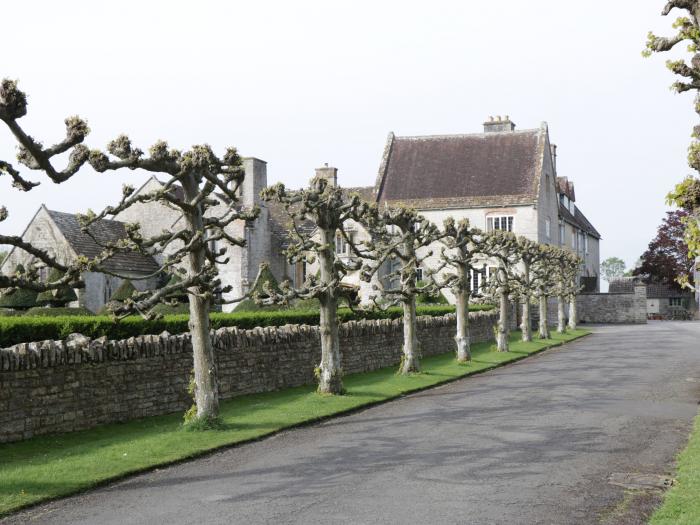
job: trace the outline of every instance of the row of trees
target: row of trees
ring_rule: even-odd
[[[547,297],[558,296],[560,305],[559,331],[564,331],[564,301],[576,295],[575,273],[579,262],[569,252],[537,244],[504,232],[482,233],[465,222],[446,221],[442,230],[409,208],[379,208],[330,184],[323,178],[315,178],[308,189],[289,193],[282,184],[265,189],[263,199],[283,204],[295,225],[291,233],[294,240],[287,253],[291,262],[318,266],[318,273],[311,273],[301,287],[294,288],[288,283],[256,293],[256,301],[282,303],[298,298],[318,298],[321,312],[322,359],[319,368],[319,392],[338,393],[343,392],[337,311],[340,300],[354,307],[359,305],[358,289],[343,280],[350,272],[360,272],[363,280],[374,283],[383,306],[401,303],[404,313],[404,355],[401,373],[420,371],[420,352],[416,329],[416,296],[420,293],[435,293],[442,288],[450,288],[457,298],[458,324],[457,334],[458,358],[463,361],[470,359],[468,311],[472,290],[469,280],[477,261],[487,257],[498,262],[486,290],[501,306],[497,337],[499,351],[508,350],[509,301],[523,301],[523,339],[530,340],[530,303],[537,297],[540,307],[540,337],[547,337]],[[230,246],[244,246],[244,240],[230,234],[232,222],[255,220],[260,210],[242,208],[237,201],[244,175],[241,158],[232,147],[219,158],[208,145],[198,145],[183,153],[159,140],[145,154],[123,134],[109,143],[105,152],[82,144],[90,131],[86,122],[78,117],[66,118],[66,138],[48,148],[27,133],[18,121],[27,114],[26,95],[10,79],[0,82],[0,117],[18,142],[18,163],[57,184],[70,180],[87,164],[97,171],[144,170],[162,176],[163,187],[148,193],[136,193],[132,185],[124,185],[121,201],[98,212],[89,211],[80,217],[82,230],[90,236],[97,221],[113,217],[140,203],[156,202],[179,211],[182,218],[169,229],[148,237],[138,223],[126,225],[126,238],[107,243],[96,235],[92,237],[103,249],[97,257],[66,260],[17,236],[0,235],[0,242],[25,252],[33,261],[12,275],[0,275],[0,288],[6,295],[29,289],[39,293],[84,287],[83,273],[98,272],[126,279],[105,267],[105,262],[118,253],[134,251],[155,257],[161,263],[153,275],[178,274],[159,289],[137,292],[113,307],[116,318],[134,313],[153,318],[156,305],[171,303],[173,297],[187,293],[190,314],[189,323],[194,357],[193,410],[188,413],[188,422],[201,428],[216,424],[219,410],[218,384],[210,331],[209,309],[214,298],[232,290],[221,283],[217,267],[227,263]],[[9,176],[15,188],[26,193],[42,182],[40,178],[31,181],[9,162],[0,160],[0,176]],[[418,283],[418,269],[428,256],[440,261],[423,283]],[[367,230],[370,239],[356,244],[346,228],[354,221]],[[354,258],[338,258],[334,250],[337,234],[351,247]],[[310,220],[317,228],[313,235],[297,225]],[[53,162],[67,156],[66,168],[58,170]],[[50,268],[49,279],[39,279],[41,269]],[[0,222],[9,216],[5,207],[0,208]],[[575,327],[575,300],[571,318]],[[515,270],[521,264],[525,272]]]
[[[457,332],[455,337],[458,361],[470,361],[469,306],[471,298],[481,294],[471,279],[475,272],[485,272],[486,264],[495,264],[481,291],[500,307],[496,336],[498,351],[508,351],[511,303],[522,304],[522,339],[532,341],[531,305],[538,302],[540,310],[539,338],[549,338],[547,303],[550,296],[558,299],[558,332],[567,330],[565,306],[570,303],[569,327],[576,328],[576,295],[579,290],[577,280],[580,262],[576,255],[567,250],[538,243],[505,231],[484,232],[471,226],[466,218],[458,222],[449,217],[440,228],[412,209],[370,204],[332,184],[324,177],[315,177],[307,189],[289,192],[282,183],[264,190],[262,199],[282,204],[293,222],[292,241],[287,253],[290,262],[318,267],[318,272],[309,272],[305,282],[294,288],[288,280],[277,288],[267,287],[254,293],[254,300],[261,304],[286,304],[297,298],[315,298],[319,300],[322,359],[318,370],[319,392],[334,394],[343,393],[341,358],[339,343],[337,309],[342,298],[353,308],[360,308],[358,287],[349,285],[346,278],[351,272],[359,272],[362,280],[373,285],[372,307],[384,308],[399,304],[403,310],[403,354],[399,374],[420,372],[420,344],[417,336],[416,297],[422,294],[437,294],[443,289],[450,289],[456,299]],[[339,256],[335,248],[338,235],[351,247],[351,257]],[[354,239],[350,233],[358,224],[368,234],[364,240]],[[430,258],[422,280],[418,280],[418,270]],[[310,221],[315,227],[314,231],[299,226]]]
[[[700,0],[667,0],[661,14],[665,17],[675,10],[684,13],[674,21],[673,27],[676,31],[671,37],[662,37],[649,32],[645,49],[642,55],[649,56],[654,53],[663,53],[668,52],[681,45],[685,45],[687,50],[692,56],[689,61],[683,59],[666,61],[667,68],[682,79],[672,83],[672,89],[678,93],[695,92],[694,111],[700,116]],[[688,148],[688,165],[696,172],[696,176],[688,176],[667,195],[667,202],[677,206],[687,213],[682,218],[685,240],[688,250],[688,256],[691,260],[700,257],[700,179],[697,175],[700,171],[700,125],[696,125],[691,134],[692,140]],[[676,278],[680,285],[692,288],[698,285],[692,283],[690,273],[686,271]]]

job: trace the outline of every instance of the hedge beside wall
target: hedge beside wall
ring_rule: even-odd
[[[0,350],[0,442],[21,440],[40,434],[75,431],[103,424],[187,410],[192,403],[187,387],[192,367],[192,351],[189,334],[147,335],[120,340],[95,339],[74,335],[65,340],[24,343]],[[213,332],[222,399],[314,383],[314,369],[320,361],[320,339],[318,326],[288,325],[253,329],[221,328]],[[402,321],[385,319],[352,321],[341,324],[340,339],[344,373],[362,372],[399,364],[402,353]],[[418,317],[418,334],[424,355],[435,355],[455,350],[455,316]],[[470,314],[472,342],[493,341],[493,330],[497,317],[496,312],[479,312]]]
[[[160,319],[148,321],[136,316],[127,318],[117,322],[106,316],[26,317],[0,317],[0,348],[24,342],[39,341],[51,339],[62,339],[73,333],[79,333],[92,338],[107,337],[111,339],[125,339],[129,337],[166,331],[172,334],[188,332],[188,315],[166,315]],[[319,321],[319,311],[290,311],[281,311],[229,313],[211,313],[211,329],[226,327],[237,327],[243,329],[250,329],[260,326],[281,326],[287,324],[300,324],[317,325]],[[339,309],[338,316],[342,322],[364,319],[395,319],[402,316],[402,310],[398,308],[391,308],[386,311],[353,312],[348,309]],[[453,306],[419,306],[417,315],[441,316],[455,311]],[[490,309],[493,307],[475,305],[472,310]]]

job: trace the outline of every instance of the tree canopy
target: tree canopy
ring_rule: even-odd
[[[626,266],[624,261],[617,257],[609,257],[600,264],[600,272],[603,278],[609,283],[616,279],[621,277],[625,274]]]
[[[642,276],[647,282],[657,282],[669,284],[675,284],[679,276],[691,274],[693,263],[689,256],[688,246],[685,240],[685,226],[684,221],[689,215],[685,210],[675,210],[667,213],[654,238],[649,244],[647,250],[641,255],[641,264],[633,271],[633,275]]]

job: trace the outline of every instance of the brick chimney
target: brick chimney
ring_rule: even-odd
[[[489,118],[484,124],[484,133],[490,133],[513,132],[515,128],[515,124],[510,119],[507,114],[504,119],[500,116],[495,117],[491,116]]]
[[[328,166],[328,163],[325,163],[324,166],[316,169],[316,177],[321,178],[325,178],[331,186],[337,186],[337,168]]]

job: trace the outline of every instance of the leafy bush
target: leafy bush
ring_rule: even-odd
[[[71,302],[79,300],[74,290],[71,287],[66,285],[54,290],[50,290],[39,293],[36,299],[36,304],[42,306],[62,307]],[[65,275],[54,267],[49,274],[47,282],[54,282],[59,280]]]
[[[161,303],[157,305],[153,308],[153,312],[162,315],[176,315],[189,314],[189,305],[186,301],[185,303],[177,303],[176,305],[166,304]]]
[[[136,289],[131,281],[127,279],[122,282],[121,284],[113,294],[110,299],[110,301],[117,302],[123,302],[131,298]]]
[[[112,339],[121,339],[144,334],[156,334],[166,331],[173,333],[183,333],[188,331],[188,315],[168,315],[158,319],[148,321],[136,316],[126,318],[117,322],[106,316],[9,317],[0,317],[0,347],[6,347],[20,342],[37,341],[48,339],[62,339],[72,333],[80,333],[92,338],[106,336]],[[288,310],[286,311],[218,313],[211,313],[211,324],[213,329],[235,326],[244,329],[249,329],[261,326],[279,326],[287,324],[304,324],[317,325],[319,321],[319,311]],[[386,311],[374,311],[362,313],[355,313],[348,309],[340,309],[337,314],[342,322],[363,319],[401,318],[403,311],[399,308],[391,308]],[[434,305],[417,307],[418,315],[438,316],[454,312],[453,306]],[[489,310],[491,306],[475,305],[472,310]]]
[[[37,292],[35,291],[24,289],[18,289],[11,293],[4,293],[0,294],[0,308],[19,309],[26,309],[36,306]],[[25,273],[24,267],[20,264],[17,264],[15,271],[16,274],[21,274]]]
[[[24,314],[25,317],[53,317],[76,316],[95,316],[92,312],[85,308],[81,307],[34,307],[27,310]]]
[[[432,295],[424,293],[417,294],[416,299],[417,304],[449,304],[447,300],[444,296],[440,290],[436,295]],[[424,286],[426,283],[423,281],[418,281],[417,284],[419,286]]]
[[[18,316],[22,315],[22,311],[15,310],[8,308],[0,308],[0,317],[7,317]]]

